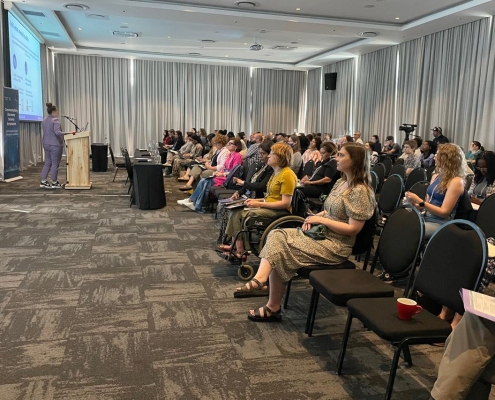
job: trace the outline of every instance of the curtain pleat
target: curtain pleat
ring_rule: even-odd
[[[300,120],[299,116],[301,112],[305,112],[305,97],[307,78],[307,74],[302,71],[281,71],[255,68],[253,72],[252,79],[252,111],[253,131],[260,131],[264,133],[272,132],[275,133],[281,132],[289,134],[294,132],[294,130],[300,131],[299,124]]]
[[[322,90],[321,125],[321,130],[325,133],[331,134],[334,138],[342,136],[350,131],[352,100],[354,94],[355,82],[355,70],[356,60],[354,58],[323,67],[323,77],[325,73],[337,72],[337,83],[335,91],[329,90]]]
[[[307,80],[307,99],[306,122],[304,132],[308,133],[315,132],[321,132],[320,106],[321,94],[321,88],[322,82],[321,78],[322,68],[317,68],[312,70],[308,71]]]
[[[359,59],[356,98],[354,104],[354,129],[360,131],[364,139],[368,139],[375,134],[382,138],[388,135],[392,135],[395,130],[395,97],[396,77],[397,55],[397,46],[393,46],[388,48],[361,56]]]

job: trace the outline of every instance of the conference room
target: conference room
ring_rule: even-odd
[[[99,1],[18,0],[1,2],[0,35],[0,85],[4,91],[0,104],[0,399],[330,399],[490,399],[492,362],[495,355],[495,317],[490,311],[495,263],[495,123],[493,110],[495,95],[495,0],[402,2],[394,0],[319,1],[275,0]]]

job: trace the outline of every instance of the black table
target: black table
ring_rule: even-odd
[[[92,163],[92,172],[107,172],[108,168],[108,157],[107,159],[108,151],[108,145],[101,143],[91,143]]]
[[[159,209],[166,206],[166,200],[163,181],[163,166],[160,164],[149,162],[136,162],[135,160],[133,167],[133,195],[135,202],[139,209]]]

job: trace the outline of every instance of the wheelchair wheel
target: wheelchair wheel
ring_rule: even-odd
[[[247,264],[242,264],[238,269],[237,273],[238,277],[241,281],[248,281],[252,279],[255,275],[255,273],[254,269],[251,265]]]
[[[278,228],[293,228],[302,227],[305,219],[299,216],[292,215],[288,215],[278,219],[271,223],[265,230],[260,240],[259,245],[260,250],[262,249],[266,241],[268,235],[273,229]]]

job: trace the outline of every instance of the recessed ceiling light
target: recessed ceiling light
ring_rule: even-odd
[[[193,52],[191,53],[189,53],[189,55],[194,56],[200,56],[201,54],[202,53]]]
[[[216,43],[216,41],[211,39],[202,39],[201,42],[206,43]]]
[[[74,3],[70,3],[64,5],[65,8],[72,11],[84,11],[89,9],[89,7],[83,4]]]
[[[396,20],[399,20],[401,18],[399,17],[395,17]]]
[[[124,13],[126,13],[126,10],[121,11]]]
[[[249,43],[244,43],[244,45],[247,45]]]
[[[192,10],[186,9],[182,11],[186,12],[192,12]]]
[[[370,38],[378,36],[379,35],[375,32],[362,32],[358,33],[359,36],[367,38]]]
[[[299,22],[296,20],[289,20],[289,22]]]
[[[121,44],[125,45],[126,44],[128,43],[126,42],[121,42]]]
[[[230,57],[227,55],[225,55],[225,57]]]
[[[296,41],[292,41],[291,44],[298,44],[298,42]]]
[[[79,31],[82,31],[82,28],[78,28]]]
[[[300,8],[296,8],[296,11],[300,11],[301,9]]]
[[[242,8],[253,8],[258,6],[259,5],[255,2],[251,1],[236,1],[234,4],[239,7]]]
[[[170,37],[172,36],[167,36],[168,39],[172,38]]]

